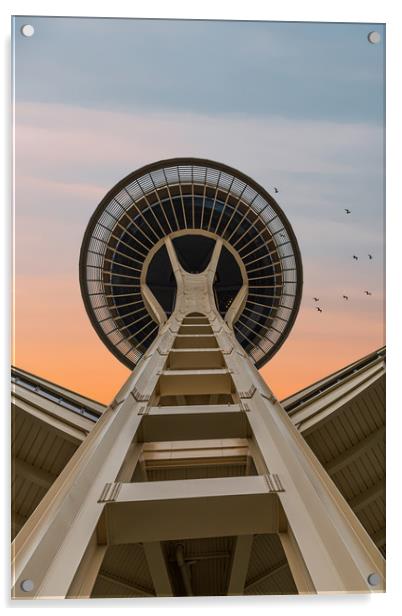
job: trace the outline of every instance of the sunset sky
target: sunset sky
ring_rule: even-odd
[[[278,201],[291,223],[300,244],[304,273],[304,288],[300,313],[286,343],[260,372],[280,399],[384,345],[384,29],[382,25],[245,22],[205,22],[105,19],[15,18],[14,25],[15,107],[15,288],[14,365],[107,404],[130,373],[103,345],[88,320],[80,294],[78,268],[80,246],[89,218],[104,195],[120,179],[141,166],[160,159],[181,156],[203,157],[228,164],[249,175],[270,192],[279,187]],[[25,22],[36,27],[33,38],[24,38],[19,30]],[[383,42],[373,46],[366,38],[371,29],[380,32]],[[319,296],[323,313],[316,312],[312,296]]]

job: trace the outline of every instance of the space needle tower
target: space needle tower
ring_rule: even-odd
[[[103,561],[118,546],[136,546],[152,579],[154,596],[203,595],[203,581],[213,574],[221,585],[220,594],[237,595],[258,593],[258,584],[245,582],[267,551],[280,553],[285,593],[375,592],[384,590],[384,558],[257,370],[277,352],[289,334],[299,311],[302,289],[302,267],[300,251],[291,225],[273,197],[251,178],[226,165],[203,159],[177,158],[149,164],[126,177],[108,192],[91,217],[83,240],[79,264],[81,292],[90,321],[104,344],[131,371],[127,380],[17,536],[13,546],[14,569],[13,596],[20,598],[91,598]],[[139,583],[136,597],[145,595]]]

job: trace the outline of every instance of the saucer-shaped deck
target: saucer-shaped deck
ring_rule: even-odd
[[[84,237],[80,258],[80,281],[82,294],[89,317],[98,334],[114,355],[130,368],[134,367],[158,334],[159,325],[146,306],[142,290],[145,281],[168,317],[174,309],[176,284],[164,242],[167,236],[171,236],[179,261],[185,269],[194,273],[202,271],[207,265],[217,236],[225,240],[217,268],[214,289],[217,307],[223,318],[242,285],[247,284],[247,295],[241,311],[233,326],[237,339],[259,368],[277,351],[289,333],[299,309],[302,286],[302,265],[297,241],[288,220],[272,196],[249,177],[223,164],[201,159],[181,158],[161,161],[139,169],[122,180],[104,197],[91,218]]]

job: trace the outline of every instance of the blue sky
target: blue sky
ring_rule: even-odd
[[[304,291],[301,310],[291,335],[264,373],[274,389],[286,369],[291,372],[287,393],[383,345],[384,150],[384,42],[371,46],[366,37],[372,29],[386,36],[382,25],[88,19],[19,17],[15,19],[16,201],[17,365],[96,397],[100,372],[110,384],[110,399],[126,373],[92,332],[80,298],[78,279],[78,257],[84,230],[96,205],[116,182],[138,167],[157,160],[177,156],[200,156],[229,164],[254,178],[270,191],[279,186],[278,201],[293,226],[301,248],[304,271]],[[98,368],[81,383],[82,366],[57,364],[46,324],[68,307],[69,312],[63,325],[66,342],[74,353],[99,358]],[[19,34],[23,23],[33,23],[36,35],[28,39]],[[310,298],[319,295],[325,312],[317,314]],[[309,349],[316,359],[307,366],[302,349]],[[30,323],[34,317],[45,326],[32,329]],[[39,363],[34,349],[43,348],[43,361]],[[344,292],[352,297],[347,306],[341,299]],[[366,288],[373,292],[372,298],[363,295]],[[343,208],[349,208],[353,213],[347,217]]]
[[[369,45],[366,36],[372,27],[365,24],[317,24],[301,23],[184,21],[52,18],[31,18],[30,22],[36,27],[35,41],[16,36],[16,59],[19,75],[16,85],[17,100],[72,104],[103,109],[130,110],[134,109],[188,111],[212,114],[243,113],[249,115],[278,115],[294,118],[352,121],[381,123],[383,116],[383,46]],[[25,22],[24,18],[16,18],[16,30]],[[384,36],[384,26],[378,25],[374,28]]]

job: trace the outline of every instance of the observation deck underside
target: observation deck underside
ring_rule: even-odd
[[[237,311],[233,326],[236,337],[258,367],[262,366],[279,348],[289,333],[298,311],[301,296],[302,276],[301,259],[296,239],[289,223],[276,202],[263,188],[241,173],[222,164],[198,159],[174,159],[149,165],[135,172],[117,184],[103,199],[91,219],[85,235],[80,258],[80,280],[86,308],[93,325],[108,348],[129,368],[133,368],[156,337],[160,326],[174,310],[177,290],[175,278],[165,245],[166,237],[171,238],[178,258],[183,268],[190,273],[198,273],[205,269],[218,238],[223,244],[213,286],[216,305],[222,317],[226,317],[238,293],[243,293],[241,310]],[[146,297],[156,299],[160,309],[158,315],[151,311]]]

